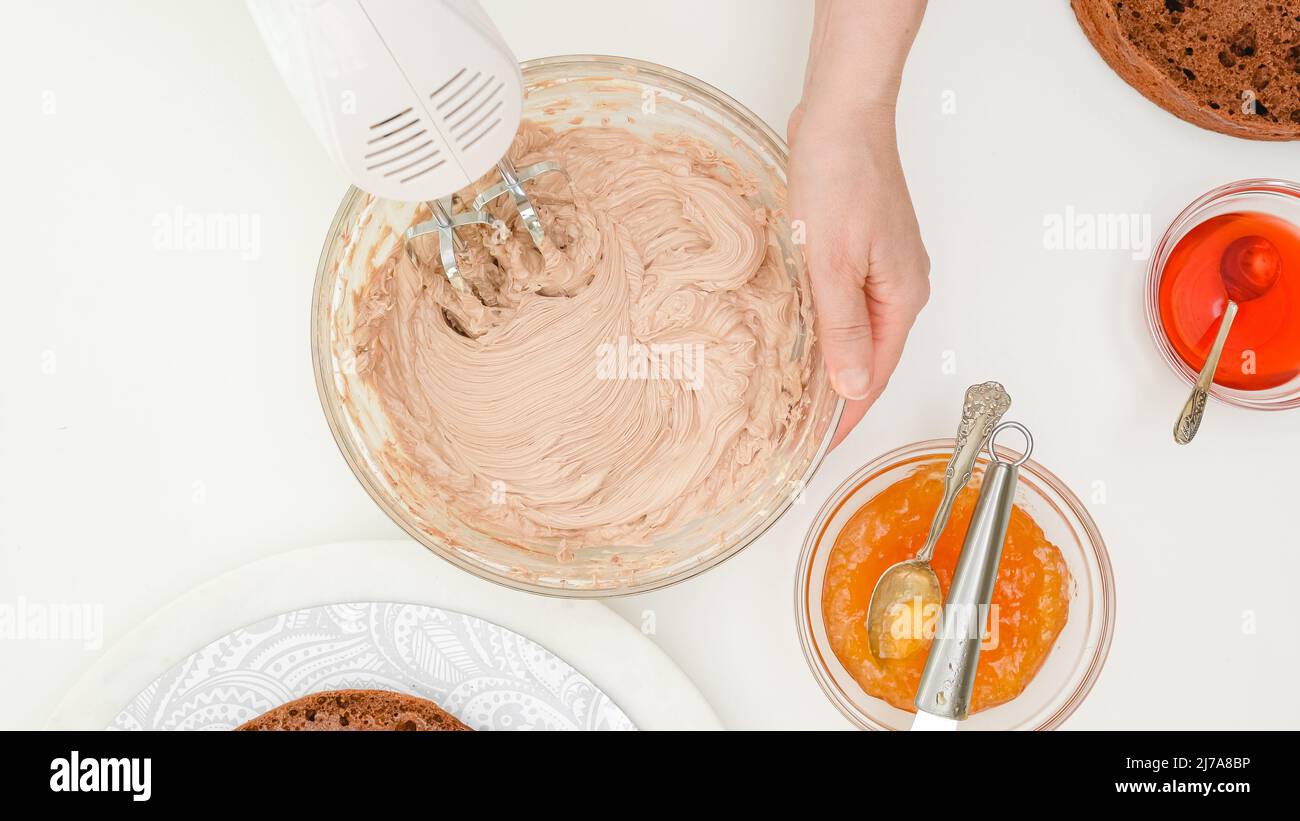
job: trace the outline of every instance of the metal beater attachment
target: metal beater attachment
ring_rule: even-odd
[[[465,250],[464,241],[456,234],[456,229],[470,224],[494,225],[494,220],[483,210],[488,203],[505,194],[510,195],[535,245],[540,249],[544,240],[544,230],[537,211],[521,184],[544,174],[555,172],[564,175],[568,180],[568,174],[555,161],[544,161],[517,170],[508,159],[502,159],[496,166],[503,180],[490,187],[475,198],[470,209],[453,215],[452,197],[448,196],[428,203],[433,213],[433,219],[408,228],[405,234],[407,256],[414,264],[419,262],[411,241],[417,237],[434,233],[438,235],[439,253],[445,275],[454,287],[465,292],[469,291],[469,285],[458,270],[457,255]]]
[[[412,262],[418,264],[418,260],[412,244],[412,239],[426,234],[437,233],[440,257],[445,275],[453,286],[464,293],[469,291],[468,283],[460,274],[457,262],[457,254],[465,250],[464,242],[456,233],[455,229],[470,224],[492,225],[492,220],[479,209],[452,215],[452,197],[448,196],[429,203],[434,219],[409,227],[405,234],[407,256]]]
[[[544,161],[517,170],[507,158],[503,158],[497,165],[502,181],[490,187],[478,195],[473,202],[473,209],[480,212],[490,202],[505,194],[509,193],[535,245],[540,249],[544,239],[544,231],[538,214],[532,202],[522,187],[523,183],[547,173],[561,173],[568,179],[568,174],[555,161]]]

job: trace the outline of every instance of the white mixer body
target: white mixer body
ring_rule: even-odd
[[[450,194],[482,176],[504,156],[518,128],[522,106],[522,79],[515,57],[475,0],[248,0],[248,5],[284,79],[323,144],[357,187],[381,197],[405,201],[431,201]]]

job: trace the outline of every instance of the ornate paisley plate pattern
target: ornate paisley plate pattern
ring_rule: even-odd
[[[113,720],[110,730],[228,730],[278,705],[315,692],[339,689],[386,689],[429,698],[476,730],[635,730],[630,718],[587,678],[538,644],[498,625],[461,613],[413,604],[363,602],[338,604],[291,611],[235,631],[205,646],[153,681]]]

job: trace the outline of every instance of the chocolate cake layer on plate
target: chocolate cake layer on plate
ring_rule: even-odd
[[[241,731],[323,731],[331,730],[350,731],[360,730],[383,731],[469,731],[469,727],[431,701],[406,694],[380,690],[335,690],[309,695],[277,707],[235,728]]]

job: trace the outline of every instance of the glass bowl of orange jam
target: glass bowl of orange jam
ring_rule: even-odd
[[[1107,551],[1097,528],[1082,502],[1053,474],[1031,459],[1022,466],[972,697],[972,714],[958,729],[1048,730],[1060,726],[1080,705],[1096,681],[1109,650],[1115,618],[1115,584]],[[876,660],[866,645],[865,612],[876,581],[889,565],[909,558],[922,546],[942,492],[942,476],[955,444],[950,438],[915,443],[884,454],[848,477],[822,506],[808,532],[800,557],[796,585],[796,621],[806,660],[823,691],[848,719],[863,729],[908,730],[915,716],[912,702],[925,661],[925,649],[906,659]],[[973,509],[987,459],[982,455],[969,485],[960,493],[934,555],[933,566],[946,593]],[[1018,460],[1020,453],[998,446],[999,458]]]
[[[1145,283],[1145,302],[1148,325],[1162,358],[1189,386],[1194,384],[1218,330],[1228,299],[1218,268],[1225,248],[1240,237],[1259,236],[1269,240],[1278,250],[1282,263],[1281,275],[1268,292],[1260,298],[1240,304],[1209,393],[1225,403],[1252,409],[1279,410],[1300,407],[1300,184],[1283,180],[1249,179],[1226,184],[1206,193],[1184,209],[1173,221],[1152,254]]]

